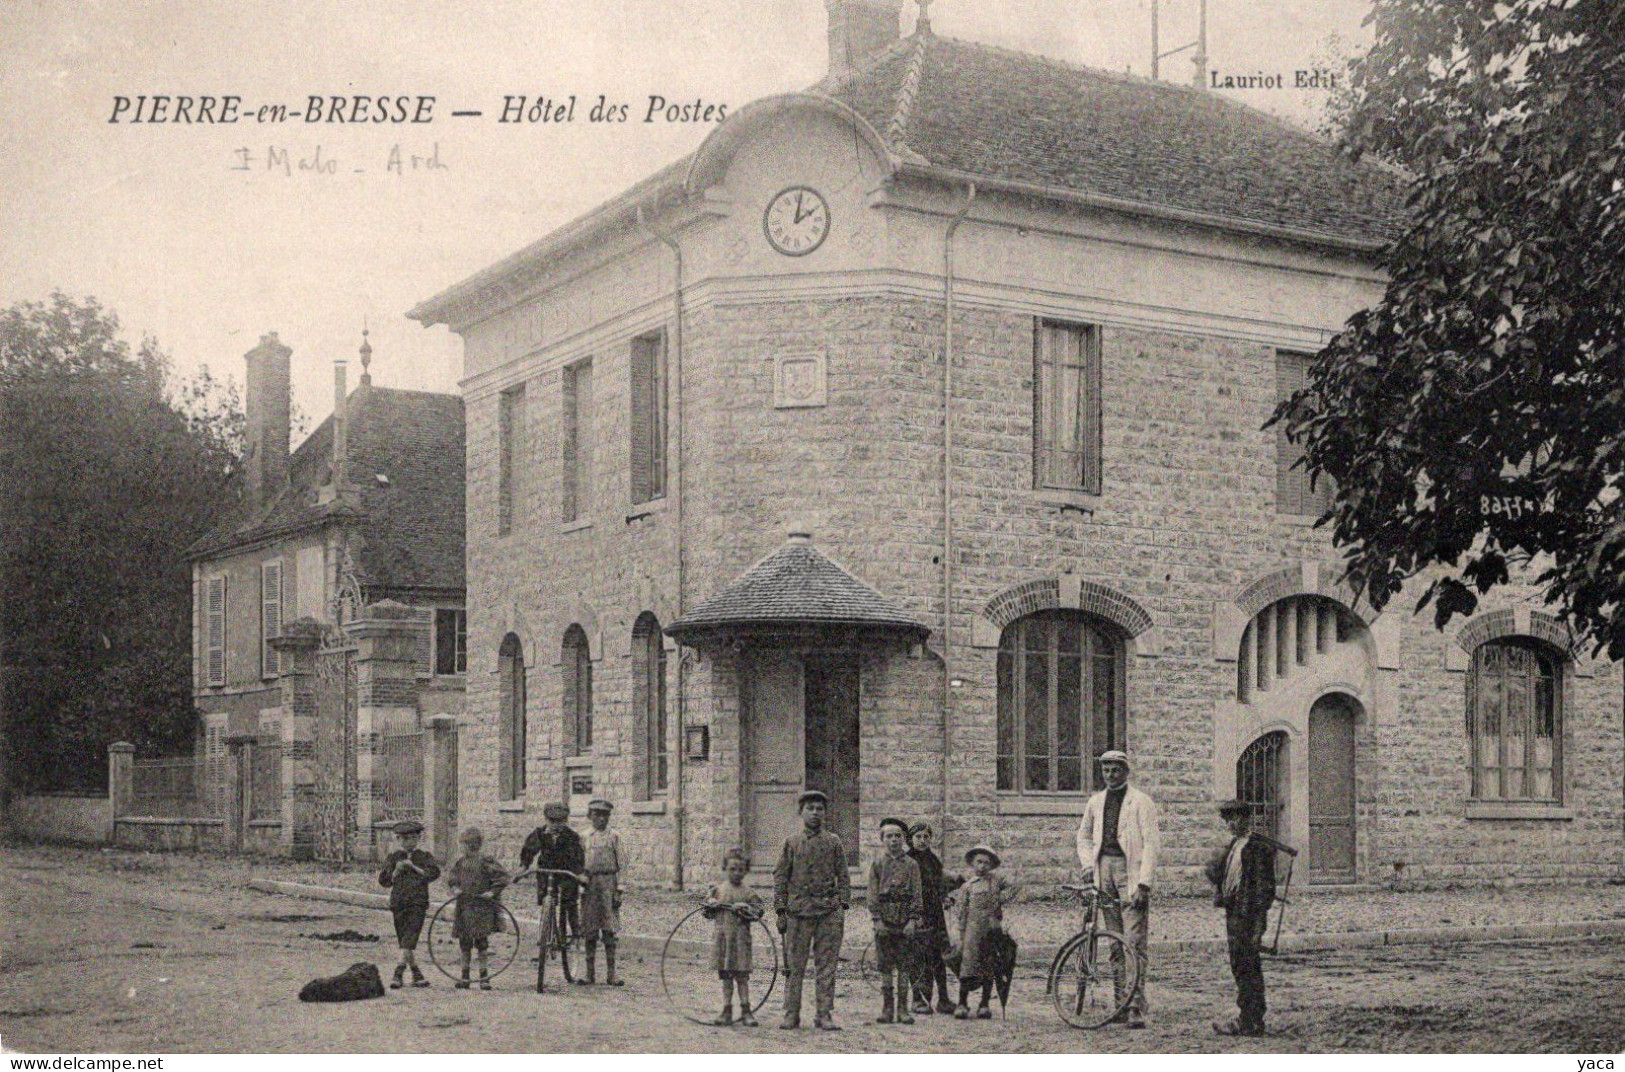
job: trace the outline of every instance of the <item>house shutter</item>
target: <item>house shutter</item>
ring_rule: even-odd
[[[283,565],[280,560],[263,562],[261,566],[262,623],[262,677],[276,677],[280,675],[280,655],[269,642],[282,634],[282,619]]]
[[[653,496],[653,463],[652,422],[654,389],[653,378],[653,349],[647,336],[632,340],[631,357],[631,497],[633,505],[649,501]]]
[[[205,673],[208,686],[217,687],[226,685],[226,631],[227,577],[210,577],[206,582],[205,607]]]
[[[414,641],[416,672],[417,677],[432,677],[435,669],[434,658],[435,650],[433,629],[435,612],[434,608],[411,608],[413,619],[419,623],[420,627]]]

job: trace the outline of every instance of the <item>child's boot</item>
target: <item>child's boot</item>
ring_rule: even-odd
[[[718,1026],[730,1026],[734,1023],[732,1004],[727,1004],[723,1008],[719,1016],[713,1020],[713,1025]]]
[[[454,986],[458,989],[470,989],[470,970],[468,966],[464,965],[461,970],[461,978]]]
[[[876,1019],[876,1023],[887,1024],[894,1023],[896,1019],[894,993],[893,988],[889,985],[882,987],[883,1008],[881,1013]]]
[[[404,976],[407,966],[403,963],[397,965],[393,973],[390,985],[390,989],[401,989],[404,984]]]
[[[415,988],[426,988],[431,985],[430,981],[426,978],[418,965],[415,962],[411,964],[412,980],[411,985]]]
[[[740,1026],[747,1027],[755,1027],[759,1025],[750,1008],[748,1002],[742,999],[742,1010],[738,1022]]]
[[[488,991],[492,989],[492,985],[487,971],[482,968],[479,978],[479,990]]]
[[[928,1016],[933,1014],[933,1008],[929,997],[926,992],[920,989],[914,989],[912,1012],[916,1015],[924,1015]]]
[[[588,940],[585,945],[585,975],[574,980],[577,985],[594,985],[596,981],[596,957],[598,944],[596,940]]]
[[[607,940],[604,945],[604,951],[606,970],[605,986],[618,987],[624,985],[624,981],[616,975],[616,956],[617,952],[616,945]]]
[[[910,1014],[908,998],[909,988],[905,983],[898,993],[898,998],[896,1006],[896,1022],[900,1024],[911,1025],[915,1023],[914,1017]]]

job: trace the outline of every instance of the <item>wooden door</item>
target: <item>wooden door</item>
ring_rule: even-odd
[[[1355,878],[1355,713],[1348,699],[1334,695],[1321,698],[1310,711],[1308,741],[1308,812],[1309,824],[1308,869],[1311,882],[1352,882]]]
[[[809,656],[805,661],[804,705],[806,726],[805,777],[806,787],[820,789],[830,797],[827,827],[842,839],[850,865],[857,865],[860,850],[859,731],[859,668],[856,660],[848,656]]]
[[[765,652],[754,654],[746,664],[746,747],[743,797],[745,838],[754,867],[773,868],[785,839],[801,826],[795,803],[803,787],[802,667],[799,658],[789,653]]]

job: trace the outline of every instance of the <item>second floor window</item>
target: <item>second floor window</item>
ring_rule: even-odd
[[[521,446],[524,441],[526,399],[524,386],[520,385],[504,391],[500,395],[499,424],[498,523],[498,535],[506,535],[511,531],[520,496],[519,487],[524,467],[521,463]]]
[[[566,524],[591,517],[592,453],[592,364],[590,359],[563,369],[562,394],[562,521]]]
[[[274,560],[261,563],[261,677],[268,678],[279,676],[281,671],[280,655],[269,642],[282,634],[283,574],[281,560]]]
[[[1334,485],[1329,477],[1322,476],[1311,484],[1310,474],[1299,462],[1305,456],[1302,443],[1293,443],[1286,437],[1285,424],[1280,423],[1276,430],[1277,513],[1320,517],[1329,509],[1333,498]],[[1306,385],[1308,369],[1313,359],[1312,355],[1277,350],[1276,362],[1277,401],[1283,401]]]
[[[436,609],[434,624],[435,658],[434,672],[438,675],[459,675],[467,672],[467,618],[464,609]]]
[[[1099,495],[1102,481],[1102,429],[1100,340],[1097,328],[1039,320],[1035,329],[1034,486],[1041,489],[1076,490]]]
[[[667,362],[665,333],[657,331],[632,340],[631,360],[631,498],[634,505],[665,497],[667,481]]]
[[[204,672],[207,685],[211,687],[223,687],[226,683],[227,601],[227,578],[222,576],[208,578],[205,582],[204,606]]]

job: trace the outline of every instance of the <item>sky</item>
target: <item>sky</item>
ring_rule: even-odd
[[[714,124],[641,121],[649,96],[739,108],[758,97],[807,88],[826,72],[824,0],[499,0],[456,6],[437,0],[144,0],[0,0],[0,306],[46,298],[53,289],[96,298],[119,315],[131,343],[150,333],[168,350],[183,377],[204,365],[241,383],[244,353],[271,330],[293,349],[294,402],[315,424],[332,409],[332,360],[355,355],[367,325],[378,385],[456,392],[462,345],[445,327],[426,329],[404,316],[410,307],[541,237],[698,145]],[[930,12],[934,32],[1118,71],[1149,75],[1151,0],[933,0]],[[1210,68],[1225,74],[1283,74],[1314,67],[1333,33],[1358,48],[1369,0],[1208,0]],[[435,98],[431,123],[398,125],[130,123],[138,96],[239,95],[248,107],[280,103],[299,113],[311,94]],[[1226,95],[1312,128],[1325,101],[1322,90],[1233,91]],[[505,97],[564,99],[578,97],[574,123],[498,123]],[[1163,51],[1195,39],[1197,0],[1160,0]],[[585,113],[599,95],[632,105],[631,123],[588,124]],[[1162,78],[1189,82],[1190,51],[1163,61]],[[908,0],[901,25],[911,30],[918,3]],[[483,110],[481,118],[452,118],[452,110]],[[111,123],[118,96],[132,104]],[[442,166],[412,168],[413,156]]]

